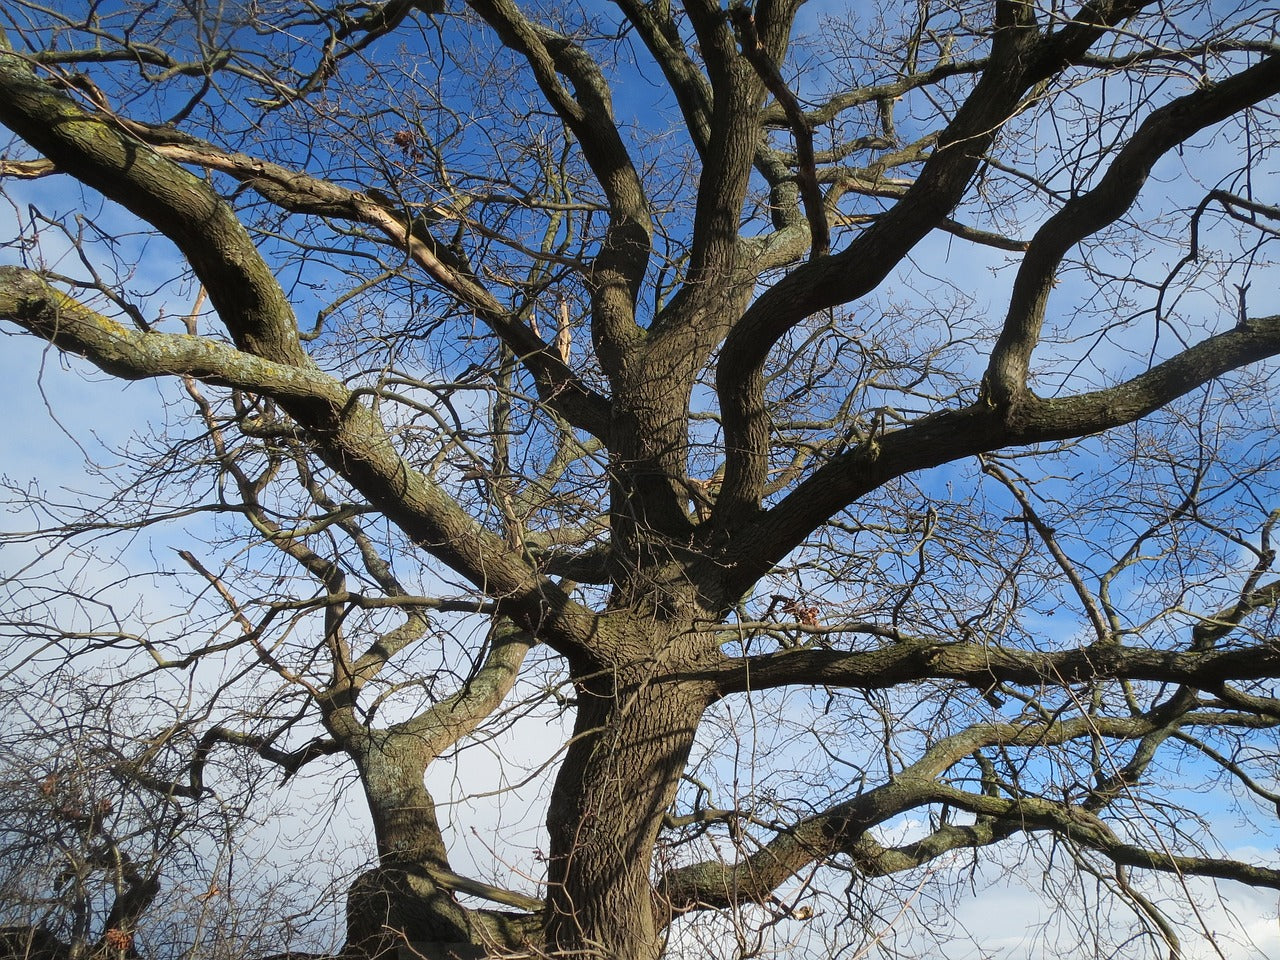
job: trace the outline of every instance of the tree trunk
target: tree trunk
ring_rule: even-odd
[[[424,784],[425,769],[430,759],[419,738],[388,732],[372,734],[364,747],[354,754],[372,816],[379,857],[379,867],[359,876],[349,890],[347,907],[348,939],[346,953],[363,957],[395,957],[401,947],[414,943],[469,943],[474,937],[466,912],[449,893],[432,883],[423,867],[449,868],[433,799]]]
[[[447,867],[447,857],[435,809],[434,799],[425,787],[424,778],[428,763],[434,758],[424,748],[420,737],[389,731],[372,733],[368,746],[355,757],[372,816],[380,862],[384,866],[419,864]]]
[[[622,681],[612,677],[581,683],[575,735],[552,794],[548,823],[551,853],[548,871],[548,944],[568,954],[612,960],[654,960],[662,953],[664,924],[656,922],[651,875],[654,846],[664,813],[672,801],[701,716],[708,701],[708,692],[701,684],[650,684],[646,677]]]

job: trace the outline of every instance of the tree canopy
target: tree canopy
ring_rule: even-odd
[[[0,268],[0,324],[88,378],[158,383],[118,408],[63,408],[51,368],[46,402],[86,453],[76,484],[9,475],[4,571],[0,834],[0,947],[31,956],[247,956],[340,950],[344,957],[850,956],[925,948],[913,912],[947,913],[966,888],[1020,862],[1064,911],[1059,954],[1179,956],[1233,949],[1200,911],[1212,880],[1279,891],[1280,655],[1273,528],[1280,514],[1275,373],[1279,12],[1250,2],[997,0],[898,3],[517,0],[227,3],[206,0],[10,1],[0,12],[0,123],[12,133],[0,169],[12,230]],[[366,803],[373,841],[366,864],[342,876],[302,871],[289,889],[341,885],[339,929],[318,933],[266,895],[204,880],[295,778],[332,786],[290,817],[321,822],[336,798]],[[500,796],[539,811],[535,841],[466,820],[481,755],[499,763]],[[123,417],[131,435],[100,447],[97,432]]]

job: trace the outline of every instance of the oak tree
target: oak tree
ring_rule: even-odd
[[[1275,7],[1185,0],[920,0],[916,4],[517,0],[250,3],[10,0],[0,12],[0,122],[13,134],[0,168],[15,234],[0,268],[0,321],[102,377],[161,381],[161,398],[117,456],[65,495],[13,479],[7,490],[31,523],[12,526],[3,615],[10,676],[158,698],[166,707],[107,737],[96,781],[160,799],[146,832],[219,804],[226,776],[268,790],[248,769],[355,777],[370,815],[377,855],[346,892],[345,956],[546,956],[649,960],[666,954],[870,949],[894,923],[892,897],[963,882],[964,870],[1041,855],[1046,878],[1125,904],[1153,956],[1181,950],[1160,876],[1280,889],[1280,864],[1260,853],[1232,855],[1221,822],[1242,815],[1264,835],[1275,827],[1280,706],[1273,529],[1280,512],[1271,358],[1280,353],[1274,289],[1280,25]],[[564,729],[549,757],[540,855],[502,877],[470,875],[427,772],[452,763],[464,791],[475,745],[529,742]],[[84,875],[114,869],[97,929],[6,928],[54,954],[147,952],[134,934],[169,878],[104,830],[54,756],[31,783],[44,816],[77,836]],[[116,568],[167,588],[129,592],[95,565],[115,549]],[[61,415],[87,438],[110,408]],[[511,791],[538,772],[509,752]],[[181,533],[149,556],[119,546]]]

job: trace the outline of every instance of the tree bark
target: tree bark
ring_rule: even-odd
[[[580,702],[574,741],[567,753],[552,795],[548,823],[551,851],[548,873],[548,944],[570,955],[625,960],[656,960],[663,951],[665,922],[656,917],[650,872],[654,848],[664,812],[672,802],[701,717],[708,701],[709,688],[702,684],[663,685],[633,673],[580,682]]]
[[[494,952],[521,950],[539,941],[540,902],[460,878],[451,870],[433,799],[424,782],[426,767],[436,756],[429,739],[417,732],[372,731],[367,739],[348,749],[356,762],[373,821],[379,857],[378,867],[357,877],[348,892],[346,956],[362,958],[395,957],[405,948],[410,956],[479,957]],[[463,907],[454,897],[455,888],[527,908],[523,913]]]
[[[391,732],[372,733],[367,742],[353,752],[373,821],[380,865],[356,879],[348,894],[348,940],[345,953],[363,957],[394,956],[400,947],[416,942],[448,942],[471,941],[474,935],[465,910],[448,893],[429,880],[427,868],[448,869],[448,862],[433,799],[424,784],[425,769],[432,757],[417,737]]]

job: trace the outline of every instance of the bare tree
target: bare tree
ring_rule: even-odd
[[[182,725],[182,698],[137,682],[118,684],[104,678],[74,677],[52,672],[35,685],[0,691],[7,721],[0,777],[0,945],[3,955],[65,960],[194,954],[231,957],[247,947],[259,957],[285,947],[280,912],[287,892],[269,890],[270,879],[253,876],[252,853],[244,848],[246,818],[272,813],[254,790],[264,771],[253,766],[218,763],[208,778],[217,785],[218,801],[197,804],[160,784],[175,782],[164,761],[179,762],[183,751],[165,747]],[[252,906],[254,896],[273,910],[269,925]]]
[[[1255,4],[933,0],[814,14],[797,0],[577,3],[94,3],[58,5],[12,0],[1,13],[0,119],[14,137],[0,168],[17,233],[0,274],[0,319],[120,380],[162,379],[164,402],[78,496],[10,483],[27,523],[10,533],[6,665],[23,677],[108,670],[103,689],[148,683],[188,699],[164,728],[123,733],[109,775],[185,811],[217,800],[209,764],[259,761],[287,778],[339,757],[354,771],[372,819],[378,861],[349,885],[345,954],[655,957],[690,946],[738,955],[796,947],[869,951],[922,899],[954,887],[961,867],[1043,855],[1055,898],[1090,885],[1128,909],[1148,951],[1178,955],[1184,934],[1156,876],[1187,887],[1203,877],[1280,890],[1280,864],[1232,856],[1214,830],[1226,801],[1270,832],[1277,794],[1276,441],[1269,359],[1280,353],[1280,317],[1265,315],[1275,287],[1278,14]],[[427,770],[515,729],[554,730],[561,714],[573,728],[553,756],[541,874],[482,878],[456,870]],[[1088,937],[1127,936],[1129,927],[1090,913],[1074,915]],[[116,859],[124,900],[146,886],[142,869]],[[539,772],[512,755],[511,782]],[[136,544],[169,536],[152,560]],[[72,805],[67,830],[94,812]]]

